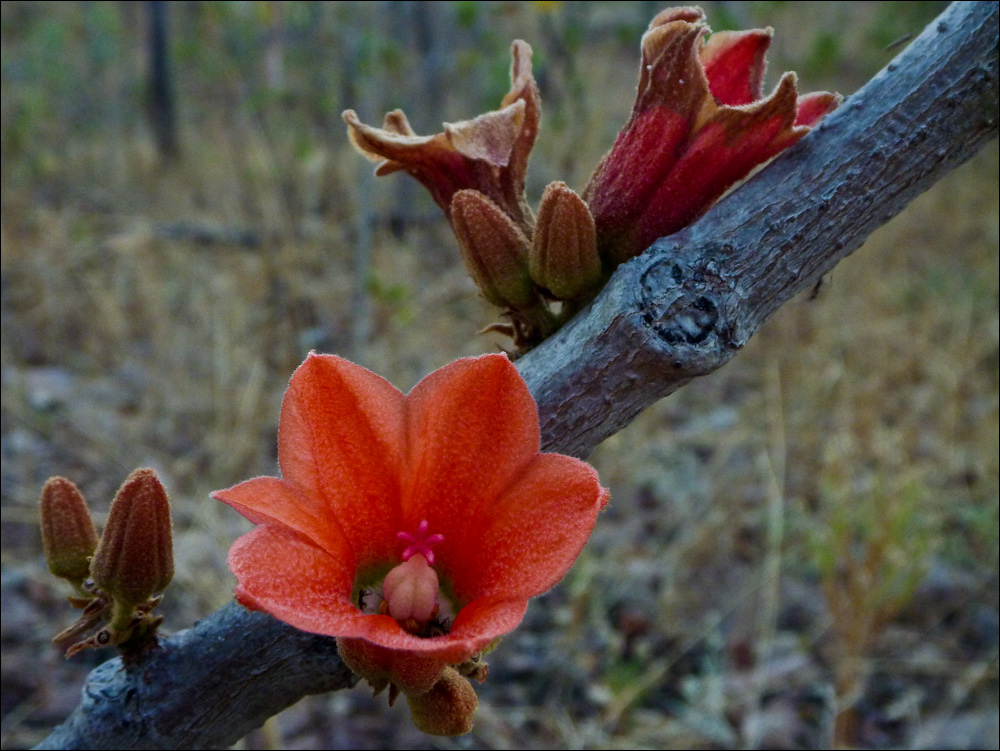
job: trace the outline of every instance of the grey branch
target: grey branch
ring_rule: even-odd
[[[353,686],[356,679],[340,661],[334,639],[301,632],[267,615],[249,612],[233,601],[192,627],[168,638],[137,667],[125,669],[117,657],[92,670],[83,689],[81,703],[66,722],[57,728],[39,745],[39,749],[99,748],[114,749],[215,748],[228,747],[269,718],[305,696]]]
[[[912,199],[995,137],[998,131],[998,7],[994,2],[954,3],[899,56],[804,139],[684,231],[656,242],[646,253],[622,266],[592,305],[555,336],[516,363],[539,404],[544,449],[583,456],[657,400],[727,362],[774,311],[860,246],[871,232],[901,211]],[[139,668],[124,670],[117,658],[93,670],[84,688],[80,707],[40,745],[47,748],[224,748],[304,696],[351,686],[354,680],[338,660],[334,639],[302,633],[271,618],[231,604],[165,641]]]

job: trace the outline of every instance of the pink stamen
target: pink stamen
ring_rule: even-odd
[[[407,544],[401,555],[403,562],[407,561],[416,554],[422,554],[426,559],[428,564],[433,565],[434,561],[434,554],[431,547],[443,541],[445,536],[437,533],[428,535],[429,523],[426,519],[418,525],[416,535],[400,531],[396,537]]]

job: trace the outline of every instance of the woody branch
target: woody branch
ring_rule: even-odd
[[[994,2],[953,3],[908,48],[795,147],[718,204],[695,225],[655,243],[646,253],[619,268],[602,294],[569,325],[516,363],[540,408],[543,449],[581,456],[629,423],[645,407],[730,360],[773,312],[859,247],[870,233],[901,211],[915,197],[998,135],[998,8]],[[193,748],[228,746],[303,696],[349,687],[355,680],[338,659],[333,639],[304,633],[271,618],[231,603],[192,627],[171,637],[137,669],[124,671],[116,658],[94,669],[83,689],[81,703],[68,720],[43,741],[40,747]]]

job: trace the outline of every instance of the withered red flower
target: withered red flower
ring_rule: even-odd
[[[421,182],[450,219],[452,198],[459,190],[470,189],[478,191],[495,203],[524,231],[530,233],[533,219],[524,194],[524,188],[528,159],[537,134],[540,116],[540,100],[537,86],[531,72],[531,47],[523,41],[517,40],[512,44],[511,89],[502,101],[500,109],[463,122],[444,125],[444,132],[431,136],[416,136],[403,112],[396,110],[387,114],[381,129],[362,124],[353,109],[343,113],[352,145],[369,159],[379,163],[375,174],[380,176],[404,170]]]
[[[415,699],[431,690],[444,675],[450,688],[439,687],[434,700],[416,699],[414,716],[427,732],[444,732],[425,719],[444,696],[469,694],[455,689],[454,665],[464,676],[486,677],[474,658],[521,621],[530,598],[548,590],[565,574],[583,547],[608,496],[590,465],[571,457],[540,453],[537,408],[521,377],[504,355],[462,359],[427,376],[406,396],[377,375],[338,357],[312,354],[293,375],[281,411],[278,454],[283,477],[261,477],[213,494],[259,526],[233,544],[228,561],[238,580],[237,600],[309,632],[336,636],[344,661],[378,690],[388,686]]]
[[[583,194],[595,219],[600,254],[612,268],[645,250],[655,239],[674,233],[698,218],[732,185],[749,174],[751,170],[795,143],[841,101],[839,95],[823,92],[799,97],[794,73],[785,73],[773,93],[762,99],[762,84],[772,29],[715,33],[703,44],[709,30],[700,7],[667,9],[654,18],[643,38],[639,86],[631,118],[591,178]]]
[[[497,110],[457,124],[445,124],[442,134],[417,137],[400,110],[388,113],[382,129],[362,124],[352,109],[344,113],[351,141],[367,158],[380,162],[376,175],[405,170],[427,187],[452,224],[466,266],[487,299],[502,308],[510,323],[488,327],[510,335],[521,352],[548,337],[594,296],[617,266],[642,252],[656,239],[676,232],[696,220],[736,182],[798,140],[841,100],[838,95],[824,92],[799,97],[794,73],[786,73],[769,97],[761,92],[772,29],[711,34],[700,7],[667,9],[654,18],[643,39],[638,95],[629,120],[579,196],[562,183],[551,183],[543,195],[537,225],[523,194],[527,160],[538,131],[540,101],[531,72],[531,49],[523,40],[513,42],[512,88]]]
[[[404,113],[398,109],[386,114],[382,129],[362,124],[353,109],[343,113],[352,145],[367,158],[378,163],[376,176],[404,170],[424,185],[449,220],[457,238],[464,264],[487,300],[504,309],[512,324],[498,328],[511,335],[519,347],[525,350],[546,337],[559,326],[529,275],[528,266],[534,217],[525,197],[525,181],[528,159],[538,131],[541,101],[531,69],[531,47],[519,39],[512,44],[511,86],[499,109],[459,123],[445,123],[443,132],[432,136],[419,136],[412,130]]]

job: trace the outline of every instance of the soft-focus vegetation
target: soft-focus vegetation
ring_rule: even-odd
[[[462,270],[450,231],[429,199],[401,177],[378,180],[348,146],[339,112],[353,106],[368,123],[401,106],[421,133],[495,107],[506,90],[511,38],[531,43],[543,101],[543,127],[529,172],[529,198],[558,178],[579,190],[627,116],[634,91],[640,33],[659,5],[644,3],[170,3],[166,29],[176,115],[176,155],[157,142],[148,90],[148,5],[124,3],[54,4],[4,1],[1,10],[2,314],[3,746],[34,744],[75,705],[83,675],[103,653],[64,660],[47,641],[73,619],[59,582],[45,575],[36,508],[44,479],[59,473],[79,484],[102,521],[114,491],[135,466],[153,466],[169,488],[174,508],[176,576],[161,609],[169,631],[185,628],[232,597],[225,552],[247,523],[206,494],[251,476],[274,473],[278,407],[288,377],[310,349],[346,355],[405,387],[457,356],[494,350],[499,342],[475,332],[494,317]],[[493,655],[472,745],[492,747],[823,747],[832,740],[871,747],[997,746],[998,642],[998,159],[996,142],[917,201],[809,294],[785,306],[732,364],[657,405],[598,449],[593,458],[613,499],[586,551],[560,587],[531,606],[525,622]],[[803,90],[853,91],[893,57],[943,7],[938,3],[759,3],[705,4],[714,28],[775,27],[769,82],[785,69],[798,69]],[[309,698],[268,724],[246,747],[397,747],[429,742],[360,690]]]

